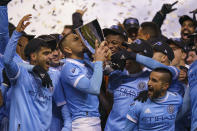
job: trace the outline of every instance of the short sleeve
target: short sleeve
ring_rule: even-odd
[[[140,104],[138,102],[134,101],[130,106],[130,108],[128,112],[126,118],[127,116],[127,119],[135,123],[138,123],[140,114],[140,110],[141,110],[140,108]]]
[[[67,63],[69,64],[65,64],[63,67],[61,74],[61,79],[73,87],[76,87],[79,81],[84,77],[85,77],[85,75],[82,70],[81,67],[78,66],[71,63]]]

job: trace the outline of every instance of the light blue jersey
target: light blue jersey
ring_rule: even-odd
[[[60,81],[60,76],[62,67],[54,68],[55,67],[50,67],[48,72],[53,83],[53,84],[56,88],[53,95],[52,113],[53,113],[51,126],[50,129],[52,131],[71,131],[72,126],[71,123],[72,123],[70,111],[68,109],[66,102],[66,98],[64,94],[63,88]]]
[[[135,102],[131,104],[130,109],[127,115],[127,118],[130,122],[126,124],[131,124],[135,123],[139,131],[174,131],[175,129],[175,123],[177,112],[178,112],[180,107],[181,107],[182,101],[182,97],[178,94],[170,92],[167,92],[165,96],[161,98],[155,99],[154,101],[149,99],[144,103],[138,102],[140,101],[135,101]],[[126,131],[129,131],[129,128],[127,128]],[[129,125],[126,126],[129,127]]]
[[[115,71],[116,72],[112,72],[109,77],[109,89],[113,94],[113,99],[114,101],[112,109],[108,117],[107,122],[105,127],[105,131],[122,131],[125,127],[126,121],[127,123],[126,114],[128,113],[129,109],[131,103],[133,103],[135,97],[137,97],[140,91],[147,90],[147,83],[149,79],[150,72],[148,71],[144,71],[137,73],[139,74],[134,74],[126,75],[126,73],[125,72]]]
[[[10,107],[10,117],[9,130],[12,131],[20,130],[23,131],[46,131],[50,129],[50,127],[52,116],[52,96],[56,86],[54,83],[54,87],[48,88],[42,86],[42,82],[40,78],[23,66],[21,66],[12,59],[14,59],[17,42],[19,37],[20,37],[21,33],[14,31],[14,32],[11,39],[10,39],[5,51],[4,58],[4,62],[7,75],[11,82],[10,95],[11,102]],[[61,101],[57,101],[57,103],[59,102]]]
[[[190,90],[191,108],[191,131],[195,131],[197,128],[197,61],[196,61],[194,62],[193,62],[189,69],[188,73],[188,77]]]
[[[177,93],[181,95],[182,96],[184,95],[185,89],[185,85],[178,80],[179,76],[179,71],[180,73],[179,69],[173,66],[167,66],[151,58],[138,54],[136,56],[136,61],[141,64],[152,70],[156,68],[165,68],[169,70],[172,74],[173,78],[171,79],[173,79],[172,83],[169,88],[168,91]]]
[[[8,23],[8,19],[7,6],[0,6],[0,54],[4,54],[5,49],[7,44],[9,40],[9,36]]]
[[[30,73],[25,69],[21,67],[20,66],[17,76],[14,78],[10,78],[12,84],[11,95],[10,119],[9,131],[13,131],[19,129],[22,131],[27,131],[25,130],[33,131],[37,130],[44,131],[48,130],[50,126],[51,122],[52,114],[52,99],[53,89],[48,89],[50,88],[43,87],[40,79],[35,77],[32,73]]]
[[[72,120],[74,120],[78,118],[87,117],[99,117],[98,107],[99,105],[99,101],[98,96],[100,92],[100,90],[102,79],[102,62],[100,61],[94,62],[96,63],[91,63],[88,61],[71,59],[67,58],[61,72],[61,81],[64,91],[66,95],[66,99],[68,104],[68,107],[70,111],[72,116]]]

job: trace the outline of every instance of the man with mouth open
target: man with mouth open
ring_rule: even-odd
[[[25,68],[18,63],[13,60],[15,55],[17,42],[25,28],[30,24],[29,20],[31,19],[31,15],[27,15],[22,18],[12,36],[6,48],[4,55],[4,65],[6,73],[9,79],[11,84],[11,89],[10,87],[11,93],[10,116],[9,131],[24,130],[29,130],[31,131],[36,130],[45,131],[50,129],[50,127],[52,116],[52,96],[54,95],[54,91],[56,87],[52,81],[48,73],[47,72],[50,66],[51,52],[51,47],[44,41],[38,38],[33,39],[27,44],[26,48],[33,44],[35,48],[31,48],[31,50],[24,49],[29,53],[28,58],[31,64],[35,66],[27,65],[32,67]]]
[[[143,131],[148,130],[157,131],[166,130],[170,131],[175,129],[175,122],[177,113],[182,104],[182,100],[181,96],[171,92],[167,91],[171,83],[172,79],[172,75],[170,71],[168,69],[164,68],[156,68],[151,72],[148,83],[148,97],[145,103],[142,103],[138,101],[133,102],[130,106],[130,109],[127,115],[127,126],[124,131],[128,131],[133,130],[131,131],[139,130]]]
[[[190,17],[188,15],[184,15],[180,17],[179,22],[181,26],[181,33],[180,31],[181,35],[181,39],[185,42],[187,42],[185,43],[189,42],[190,38],[189,39],[189,35],[193,34],[195,32],[196,24],[194,20]]]

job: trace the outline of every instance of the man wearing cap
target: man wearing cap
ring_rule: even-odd
[[[174,53],[174,59],[172,61],[171,65],[176,67],[179,68],[180,66],[184,66],[188,68],[188,67],[185,62],[186,56],[187,58],[187,53],[186,48],[180,39],[169,39],[167,42],[167,43],[172,49]]]
[[[111,51],[112,54],[116,53],[119,49],[123,42],[127,41],[128,39],[127,35],[123,28],[121,26],[117,25],[114,25],[109,28],[107,28],[103,29],[104,37],[105,37],[107,42],[108,42],[108,46]]]
[[[190,128],[191,120],[190,107],[189,109],[190,105],[189,87],[187,77],[187,72],[189,67],[190,66],[186,65],[185,60],[187,56],[186,46],[184,46],[184,43],[179,39],[169,39],[167,42],[168,44],[172,49],[174,53],[174,58],[171,64],[173,66],[178,67],[176,68],[180,69],[179,77],[179,81],[180,87],[185,87],[181,89],[183,90],[182,91],[181,95],[182,95],[184,100],[183,100],[186,105],[185,104],[183,108],[187,109],[188,107],[188,110],[184,116],[185,117],[179,118],[176,121],[176,131],[182,130],[185,129]],[[185,103],[186,100],[187,103]]]
[[[158,67],[163,67],[169,69],[172,73],[173,77],[173,81],[172,84],[168,90],[172,92],[175,92],[180,94],[181,95],[182,95],[184,87],[180,86],[178,79],[179,78],[179,74],[180,70],[173,66],[170,66],[171,61],[174,59],[174,54],[172,49],[166,43],[162,42],[156,42],[153,46],[154,53],[153,54],[153,58],[149,58],[145,56],[138,54],[136,54],[132,52],[129,53],[124,51],[125,52],[119,52],[113,56],[112,62],[118,63],[119,61],[121,64],[121,60],[122,54],[125,58],[126,59],[131,59],[135,60],[141,64],[149,68],[150,69],[154,69]]]
[[[195,32],[196,24],[196,23],[192,18],[187,15],[184,15],[180,17],[179,22],[181,26],[181,32],[180,30],[181,36],[181,38],[185,43],[187,47],[191,45],[188,44],[190,44],[190,40],[189,36]]]
[[[114,101],[112,109],[108,117],[107,123],[106,124],[105,131],[120,131],[124,129],[126,125],[126,115],[129,109],[130,104],[132,103],[134,99],[138,94],[139,92],[147,89],[146,82],[147,84],[149,73],[149,71],[145,70],[143,66],[136,62],[132,60],[128,60],[127,59],[125,68],[128,72],[116,70],[115,71],[110,73],[109,78],[109,84],[108,89],[112,94],[113,92],[113,99]],[[142,54],[148,57],[152,57],[152,49],[150,45],[143,40],[136,39],[132,44],[125,45],[127,46],[130,51],[130,49],[134,52]],[[111,66],[115,69],[119,69],[114,66]],[[123,66],[121,70],[123,70],[125,66]]]
[[[171,66],[174,66],[178,68],[179,70],[180,68],[179,81],[180,81],[187,85],[187,71],[189,67],[186,63],[187,51],[188,50],[186,46],[184,46],[184,42],[183,44],[180,39],[169,39],[167,42],[168,44],[172,49],[174,53],[174,58],[171,63]],[[184,92],[183,93],[184,95]]]
[[[138,19],[130,17],[130,18],[125,19],[123,23],[125,30],[127,31],[128,37],[131,41],[128,42],[130,43],[136,39],[137,39],[137,36],[139,27],[139,23]]]

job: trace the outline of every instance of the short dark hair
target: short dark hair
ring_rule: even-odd
[[[73,28],[73,26],[71,25],[65,25],[64,28],[74,29]]]
[[[24,50],[25,56],[28,60],[31,60],[31,57],[30,57],[32,53],[40,51],[41,48],[43,47],[50,48],[51,50],[51,48],[48,43],[47,44],[44,40],[37,38],[30,40],[28,44],[26,46]]]
[[[156,72],[163,73],[164,74],[162,78],[161,78],[163,82],[168,83],[169,83],[169,86],[172,82],[172,74],[169,69],[165,68],[154,68],[156,69],[152,70],[152,72]]]
[[[141,24],[142,32],[145,34],[149,34],[150,36],[150,38],[156,38],[160,36],[161,34],[160,30],[157,25],[153,22],[144,22]]]
[[[58,43],[58,47],[63,54],[64,54],[63,45],[63,43],[66,39],[69,34],[70,36],[70,33],[64,36],[63,37]]]

